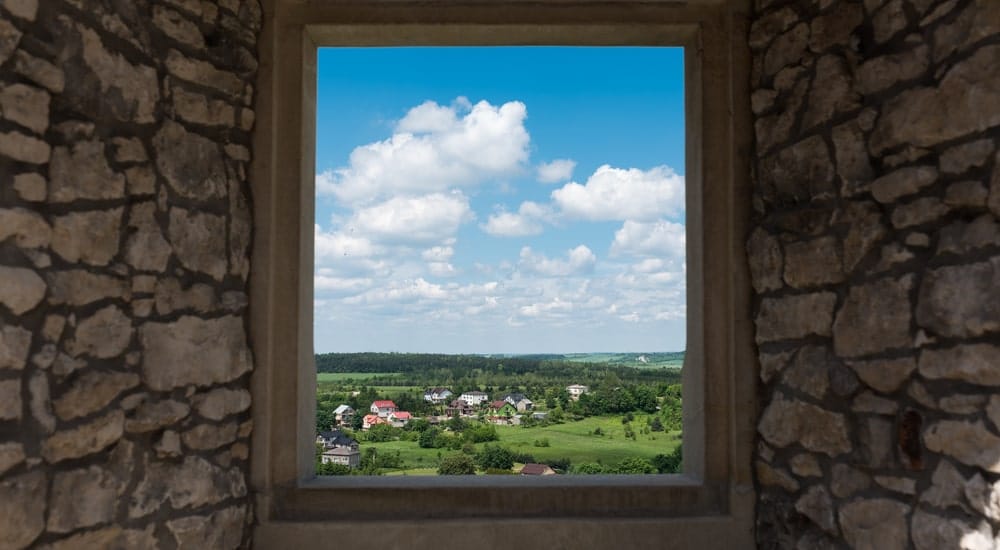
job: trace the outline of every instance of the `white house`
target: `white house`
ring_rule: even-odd
[[[406,411],[395,411],[391,413],[387,418],[391,424],[395,427],[402,427],[406,425],[409,421],[413,419],[411,413]]]
[[[360,464],[360,454],[359,450],[346,447],[338,447],[325,451],[321,456],[321,462],[324,464],[332,463],[345,465],[351,468],[357,468]]]
[[[390,400],[375,400],[370,407],[370,412],[377,415],[381,418],[387,418],[391,412],[395,412],[398,408],[394,402]]]
[[[478,391],[469,391],[462,394],[459,399],[466,401],[470,405],[474,406],[478,406],[488,400],[488,394],[484,392]]]
[[[581,395],[588,392],[589,388],[584,385],[575,384],[565,387],[570,396],[571,400],[578,400]]]
[[[441,387],[429,388],[424,393],[424,400],[437,404],[445,403],[453,394],[449,389]]]

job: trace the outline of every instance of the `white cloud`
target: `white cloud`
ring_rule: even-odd
[[[592,270],[596,261],[596,257],[586,245],[580,245],[566,252],[566,260],[558,259],[550,259],[543,255],[533,252],[530,247],[524,246],[520,252],[519,267],[521,271],[546,276],[552,276],[556,277],[582,274]]]
[[[448,293],[441,285],[428,282],[421,277],[414,280],[389,281],[383,286],[346,299],[344,303],[353,304],[371,304],[402,303],[420,300],[440,300],[446,298]]]
[[[584,185],[574,182],[568,183],[550,194],[564,215],[573,218],[595,221],[604,220],[624,220],[651,221],[663,216],[676,215],[684,210],[684,177],[674,173],[668,166],[658,166],[646,171],[635,168],[621,169],[603,165],[592,174]]]
[[[357,229],[359,233],[377,242],[406,242],[415,243],[440,242],[453,237],[462,223],[470,220],[474,217],[466,197],[457,191],[449,194],[438,193],[416,197],[395,197],[376,205],[356,210],[348,225]]]
[[[314,247],[317,260],[325,260],[344,257],[361,258],[371,257],[379,253],[376,245],[366,238],[340,232],[327,233],[322,230],[320,226],[316,223],[314,234]]]
[[[346,278],[319,273],[314,276],[314,288],[318,291],[326,291],[344,293],[363,291],[371,287],[373,283],[372,278]]]
[[[447,262],[454,254],[454,250],[452,246],[436,246],[425,250],[421,253],[421,257],[428,262]]]
[[[405,116],[397,124],[396,131],[403,133],[424,133],[445,132],[455,127],[458,121],[455,109],[439,105],[432,101],[426,101],[420,105],[411,108]]]
[[[527,317],[552,316],[558,316],[561,314],[567,313],[573,310],[573,303],[562,300],[558,297],[548,302],[534,303],[526,306],[522,306],[519,310],[520,315]]]
[[[426,102],[410,110],[398,124],[396,133],[384,140],[357,147],[351,152],[349,166],[318,174],[316,182],[318,192],[332,194],[343,203],[354,205],[365,204],[401,194],[414,195],[442,192],[451,188],[475,186],[488,179],[516,174],[522,170],[528,158],[530,137],[523,124],[527,114],[525,104],[514,100],[497,107],[483,100],[469,108],[467,102],[456,101],[455,106],[445,107],[432,102]]]
[[[447,262],[431,262],[427,264],[429,272],[434,276],[443,277],[450,277],[456,275],[457,272],[453,265]]]
[[[492,236],[515,237],[537,235],[543,232],[543,227],[540,221],[552,215],[548,208],[530,201],[526,201],[521,204],[517,213],[502,211],[490,216],[487,223],[479,225],[483,230]]]
[[[616,231],[611,250],[612,255],[625,254],[637,256],[666,256],[674,258],[685,258],[685,228],[683,224],[660,220],[650,223],[644,223],[626,220],[621,229]]]
[[[537,178],[539,182],[546,183],[556,183],[569,180],[577,164],[574,160],[568,159],[557,159],[547,163],[543,163],[537,166]]]

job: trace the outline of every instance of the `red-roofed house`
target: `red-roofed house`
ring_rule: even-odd
[[[387,418],[389,414],[397,410],[396,404],[390,400],[375,400],[372,404],[370,408],[371,413],[376,414],[381,418]]]
[[[413,418],[410,412],[404,411],[395,411],[389,414],[388,419],[394,427],[401,427],[406,425]]]
[[[367,430],[375,425],[382,424],[390,424],[388,419],[379,417],[377,414],[370,414],[363,417],[362,429]]]

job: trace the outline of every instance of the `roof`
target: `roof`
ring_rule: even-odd
[[[341,414],[346,411],[351,410],[349,411],[353,411],[353,410],[350,406],[345,404],[341,404],[335,409],[333,410],[334,414]]]
[[[373,414],[369,414],[364,416],[363,421],[370,424],[371,423],[376,421],[380,419],[379,415]]]
[[[412,417],[411,413],[406,411],[398,411],[391,413],[393,417],[394,417],[398,419],[411,419]]]
[[[331,431],[320,431],[319,434],[325,441],[334,446],[349,446],[357,443],[355,440],[345,435],[340,430],[335,430]]]
[[[328,450],[323,453],[325,455],[348,456],[355,454],[360,454],[360,451],[356,450],[346,447],[338,447]]]
[[[501,400],[496,400],[498,401],[493,401],[490,406],[495,409],[499,409],[509,404],[505,401]]]
[[[447,388],[441,387],[436,387],[434,388],[426,389],[425,394],[435,393],[436,394],[440,394],[444,392],[447,392],[452,393],[450,392],[452,391]]]
[[[520,392],[512,392],[503,395],[502,399],[506,400],[509,399],[516,402],[526,398],[524,394]]]
[[[571,388],[582,389],[588,389],[588,387],[584,385],[576,384],[572,384],[574,385],[567,386],[567,389]]]
[[[373,402],[373,406],[380,408],[396,408],[396,404],[391,400],[377,400]]]
[[[478,391],[467,391],[469,392],[465,392],[461,395],[485,396],[489,395],[484,392]]]
[[[551,470],[551,469],[547,464],[528,463],[523,466],[520,472],[523,475],[543,475]]]

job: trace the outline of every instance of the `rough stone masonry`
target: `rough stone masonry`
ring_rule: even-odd
[[[758,492],[757,540],[760,548],[853,548],[887,550],[988,549],[1000,546],[1000,133],[1000,2],[993,0],[759,0],[749,39],[753,55],[752,98],[756,139],[754,227],[746,243],[755,291],[756,340],[759,348],[762,409],[755,463]]]
[[[247,545],[252,512],[247,487],[251,357],[246,334],[248,255],[251,225],[247,164],[250,156],[257,39],[262,16],[258,0],[0,0],[0,549],[231,548]]]

